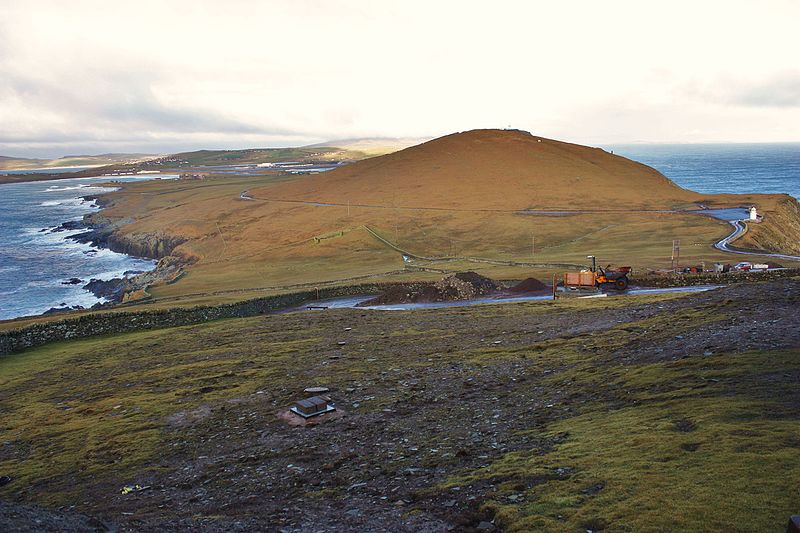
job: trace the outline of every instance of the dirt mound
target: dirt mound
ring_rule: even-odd
[[[551,287],[545,284],[539,280],[534,278],[528,278],[509,288],[509,292],[516,293],[539,293],[551,290]]]
[[[425,284],[403,285],[392,287],[377,297],[359,304],[361,306],[386,305],[406,303],[420,303],[450,301],[471,299],[493,293],[498,289],[497,284],[492,280],[473,272],[464,272],[448,276],[432,284]]]
[[[437,292],[437,301],[465,300],[489,294],[497,289],[497,285],[490,279],[473,272],[465,272],[446,277],[435,284],[434,287]]]

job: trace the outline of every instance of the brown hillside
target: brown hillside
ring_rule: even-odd
[[[390,154],[366,160],[311,178],[254,191],[258,197],[276,199],[426,208],[515,210],[529,208],[586,208],[602,209],[659,208],[685,204],[698,200],[699,194],[680,188],[653,168],[599,149],[542,138],[517,130],[473,130],[443,137]]]
[[[681,260],[685,265],[746,260],[749,256],[734,256],[711,247],[733,230],[727,222],[696,214],[666,211],[671,207],[756,205],[766,218],[749,230],[742,247],[794,251],[787,243],[796,242],[797,212],[781,195],[702,195],[679,188],[654,169],[598,149],[534,137],[520,131],[478,130],[448,136],[392,154],[370,159],[319,175],[288,176],[277,173],[254,176],[223,175],[202,180],[166,180],[126,184],[124,189],[104,196],[105,210],[93,216],[94,222],[116,228],[113,241],[141,251],[144,242],[150,250],[170,250],[185,262],[185,274],[176,282],[153,287],[148,291],[164,304],[217,301],[324,283],[353,283],[371,280],[441,279],[442,274],[468,269],[496,279],[545,276],[584,264],[589,253],[608,263],[631,265],[636,271],[669,267],[674,240],[682,244]],[[572,215],[524,213],[524,208],[583,211]]]

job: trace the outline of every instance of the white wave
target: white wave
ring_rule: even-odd
[[[99,298],[79,286],[74,286],[69,295],[64,295],[51,304],[47,304],[31,305],[12,310],[10,312],[0,314],[0,320],[14,318],[24,316],[32,316],[39,315],[52,308],[60,308],[62,303],[68,304],[64,308],[76,306],[80,306],[88,309],[98,303],[104,303],[108,300],[104,298]]]
[[[60,206],[73,208],[78,207],[86,209],[92,207],[92,202],[89,202],[81,198],[67,198],[69,199],[57,200],[52,200],[43,202],[38,205],[44,207],[53,207]]]
[[[78,190],[92,187],[91,185],[85,184],[79,184],[75,186],[64,186],[52,185],[47,188],[44,192],[54,192],[61,191]]]
[[[96,274],[92,274],[90,278],[106,281],[117,278],[121,278],[125,277],[125,272],[132,270],[149,270],[155,267],[155,261],[150,265],[123,265],[118,269],[114,270],[110,270]]]
[[[40,288],[57,287],[61,286],[61,279],[47,279],[45,280],[32,280],[27,282],[20,287],[25,288]]]
[[[70,245],[81,244],[66,238],[83,232],[87,230],[85,229],[65,230],[63,231],[52,233],[48,231],[43,233],[40,228],[25,228],[22,234],[33,238],[32,240],[42,244],[63,244]]]

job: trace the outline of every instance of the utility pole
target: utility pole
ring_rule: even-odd
[[[674,239],[672,245],[672,255],[671,259],[672,263],[672,267],[673,273],[679,267],[680,247],[680,242],[678,239]]]
[[[535,236],[532,235],[532,242],[531,253],[532,259],[535,255]]]

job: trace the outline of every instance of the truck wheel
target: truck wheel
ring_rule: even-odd
[[[625,277],[624,277],[617,279],[615,282],[615,288],[620,291],[625,290],[628,286],[628,279]]]

